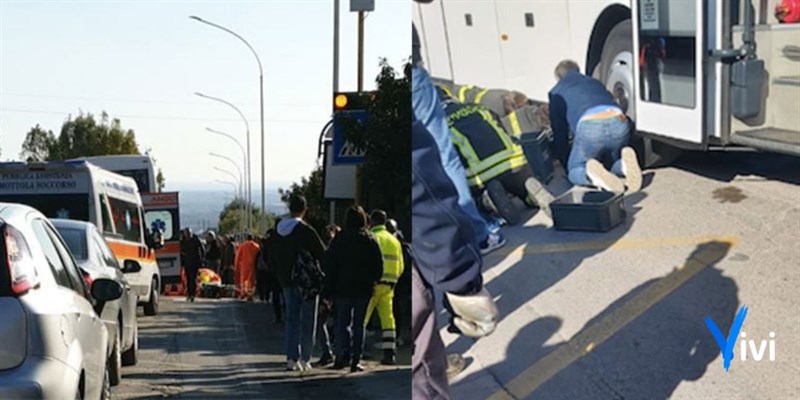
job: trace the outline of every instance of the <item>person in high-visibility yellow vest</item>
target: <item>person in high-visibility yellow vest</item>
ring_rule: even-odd
[[[444,103],[452,140],[464,165],[467,181],[475,197],[483,199],[482,203],[490,210],[496,212],[513,226],[519,222],[521,215],[520,211],[508,197],[508,193],[518,197],[530,206],[537,206],[550,218],[549,204],[554,198],[534,176],[522,149],[504,130],[499,124],[497,115],[484,106],[472,104],[463,104],[448,96],[443,89],[439,93]]]
[[[529,101],[526,95],[517,91],[502,89],[491,89],[470,85],[453,85],[452,88],[444,85],[439,86],[446,91],[450,97],[457,99],[459,102],[467,104],[479,104],[487,108],[494,113],[501,117],[505,116],[519,108],[529,105]]]
[[[364,322],[365,326],[369,323],[372,313],[376,308],[380,320],[382,331],[381,347],[384,353],[381,363],[385,365],[394,365],[396,361],[395,356],[396,328],[393,307],[394,289],[404,269],[402,247],[400,241],[386,229],[387,215],[384,210],[373,210],[370,215],[371,231],[378,242],[383,258],[383,274],[375,289],[369,304]]]

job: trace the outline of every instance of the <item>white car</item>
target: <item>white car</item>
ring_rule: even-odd
[[[44,215],[30,207],[18,204],[0,203],[0,321],[0,399],[56,398],[61,399],[110,399],[110,381],[106,362],[109,353],[107,329],[98,314],[107,302],[121,298],[123,289],[116,281],[100,278],[93,282],[90,293],[70,252],[60,236]]]
[[[136,260],[125,260],[121,267],[105,240],[93,224],[81,221],[52,219],[50,221],[64,240],[83,273],[85,278],[92,281],[101,278],[113,279],[124,288],[123,296],[118,300],[107,302],[100,315],[109,332],[109,345],[112,349],[108,361],[109,373],[112,387],[120,383],[122,366],[136,365],[138,355],[138,339],[137,306],[138,296],[129,283],[126,274],[140,272],[141,266]]]

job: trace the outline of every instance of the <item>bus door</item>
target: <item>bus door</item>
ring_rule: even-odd
[[[718,15],[713,8],[718,6],[713,2],[677,0],[632,0],[632,19],[633,47],[636,51],[634,64],[636,127],[639,132],[668,138],[681,147],[705,149],[707,145],[706,135],[718,130],[718,104],[713,104],[721,85],[713,78],[718,76],[718,66],[706,63],[707,49],[717,45],[721,35],[707,35],[704,31],[706,14]],[[713,18],[708,27],[709,32],[719,32],[718,27]]]
[[[162,192],[160,193],[141,193],[142,202],[145,213],[145,221],[148,231],[157,228],[163,232],[164,246],[155,252],[160,271],[162,280],[165,285],[180,282],[180,236],[179,201],[178,192]]]

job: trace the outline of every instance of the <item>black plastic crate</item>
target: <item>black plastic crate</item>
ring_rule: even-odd
[[[545,131],[523,133],[520,137],[519,142],[524,152],[529,165],[533,171],[534,174],[540,182],[547,183],[553,178],[554,170],[552,153],[550,147],[550,130],[544,130]]]
[[[624,221],[626,217],[622,193],[609,192],[580,187],[574,187],[554,200],[550,205],[554,223],[554,228],[558,230],[570,230],[604,232],[610,230]]]

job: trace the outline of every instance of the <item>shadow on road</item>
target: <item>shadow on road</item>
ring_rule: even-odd
[[[553,346],[542,345],[560,328],[561,320],[551,316],[540,318],[523,327],[506,349],[506,357],[502,362],[489,367],[495,378],[513,398],[616,399],[668,399],[680,383],[700,379],[709,368],[722,368],[719,348],[704,322],[705,317],[711,317],[723,332],[728,332],[739,304],[737,285],[733,280],[724,276],[715,265],[727,255],[731,244],[720,242],[708,242],[698,246],[684,264],[666,276],[643,283],[616,301],[591,320],[576,334],[566,342]],[[467,376],[453,388],[457,392],[458,385],[467,385],[479,377]],[[721,362],[712,364],[718,357]]]
[[[771,153],[749,152],[698,152],[686,151],[673,162],[672,166],[692,173],[722,182],[730,182],[738,175],[753,175],[768,180],[773,180],[793,184],[800,184],[800,158],[792,156]]]

